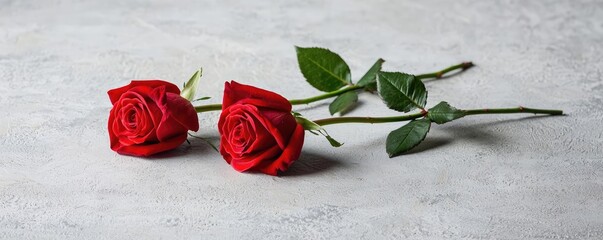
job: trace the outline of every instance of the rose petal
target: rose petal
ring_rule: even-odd
[[[248,119],[252,119],[250,126],[253,128],[249,130],[250,135],[249,139],[250,141],[245,152],[243,152],[247,154],[251,154],[255,152],[262,151],[275,145],[277,145],[277,142],[273,134],[270,133],[261,122],[256,118],[252,116],[254,115],[247,114]]]
[[[230,107],[224,110],[227,113],[222,115],[217,126],[222,126],[219,130],[221,135],[226,136],[230,136],[232,129],[235,129],[237,125],[242,124],[244,122],[248,123],[251,128],[253,128],[247,132],[253,132],[253,135],[247,135],[250,144],[242,153],[252,153],[256,151],[261,151],[275,144],[276,143],[275,136],[267,129],[265,125],[272,126],[268,123],[267,123],[259,113],[256,107],[248,105],[240,105],[238,104],[233,107]],[[231,141],[232,137],[226,137],[227,141]],[[240,157],[239,155],[232,157]]]
[[[268,165],[254,169],[270,175],[276,176],[281,172],[285,172],[293,162],[297,160],[300,156],[304,141],[304,137],[305,131],[302,126],[298,124],[293,133],[289,141],[289,143],[278,158],[273,161]]]
[[[290,135],[284,135],[282,131],[278,127],[273,124],[271,120],[266,118],[261,112],[256,110],[257,111],[247,111],[252,114],[254,119],[257,119],[266,130],[274,139],[281,149],[284,149],[287,144]],[[290,121],[283,121],[281,127],[284,128],[288,127],[292,129],[296,126],[294,125],[289,125]],[[290,112],[286,112],[286,114],[289,114],[290,118],[293,119],[293,123],[296,124],[294,119]],[[252,108],[254,106],[244,105],[248,108]],[[284,131],[285,134],[292,132],[290,131]]]
[[[186,99],[177,94],[171,93],[166,93],[167,101],[167,107],[169,110],[171,118],[172,117],[182,125],[189,130],[195,131],[199,131],[199,124],[198,115],[194,107],[189,100]]]
[[[276,145],[272,147],[263,151],[258,152],[252,155],[246,155],[240,158],[232,158],[230,163],[232,167],[236,170],[240,172],[251,170],[255,167],[259,165],[265,165],[265,162],[269,162],[277,156],[282,150]]]
[[[148,88],[153,88],[161,86],[165,86],[166,91],[171,93],[180,94],[179,88],[175,85],[171,83],[161,80],[132,80],[130,84],[122,87],[113,89],[108,91],[108,93],[111,103],[114,104],[119,100],[121,96],[129,90],[136,87],[141,86],[150,87]]]
[[[120,120],[119,124],[115,125],[113,130],[119,138],[121,143],[125,145],[140,144],[146,142],[151,142],[156,141],[156,138],[154,129],[155,127],[150,115],[152,114],[149,110],[146,100],[142,95],[135,91],[130,91],[124,94],[123,94],[119,101],[115,104],[114,108],[120,110],[116,118]],[[131,112],[135,112],[137,120],[136,127],[130,126],[129,118],[131,117]],[[140,86],[136,89],[143,92],[148,90],[145,86]],[[154,113],[160,115],[162,113]],[[152,102],[151,106],[155,104]]]
[[[273,108],[274,109],[286,112],[291,112],[291,105],[287,99],[280,95],[266,90],[247,85],[237,83],[236,81],[231,81],[230,83],[226,81],[225,85],[223,101],[223,109],[227,108],[232,105],[240,102],[250,104],[259,107]]]
[[[155,143],[145,144],[138,144],[126,146],[123,145],[111,146],[112,149],[120,154],[136,156],[145,157],[155,154],[173,149],[177,147],[183,143],[187,139],[187,135],[181,135],[165,141]]]
[[[221,135],[221,139],[219,147],[219,151],[223,157],[225,161],[229,164],[230,164],[233,158],[231,154],[233,151],[226,137],[227,136]]]
[[[162,113],[162,117],[156,129],[156,135],[160,142],[178,135],[186,134],[189,129],[192,130],[197,131],[199,127],[197,114],[192,105],[189,101],[175,94],[165,92],[165,88],[162,86],[154,89],[152,94],[149,95],[151,99]]]
[[[148,95],[153,93],[153,89],[146,86],[136,86],[127,92],[123,94],[119,101],[114,104],[114,109],[120,109],[124,108],[124,105],[128,103],[136,103],[142,105],[142,109],[146,112],[148,112],[148,116],[150,116],[150,122],[153,123],[145,127],[138,135],[145,135],[149,141],[154,141],[156,138],[155,134],[153,130],[157,128],[162,119],[163,115],[161,111],[156,104]]]

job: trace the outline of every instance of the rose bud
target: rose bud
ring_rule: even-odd
[[[180,96],[180,90],[176,85],[160,80],[145,80],[141,81],[132,81],[129,85],[107,91],[113,107],[109,115],[108,127],[111,149],[121,154],[137,156],[148,156],[176,148],[185,141],[189,130],[197,131],[199,127],[197,114],[190,101]]]
[[[288,100],[276,93],[232,81],[225,83],[223,102],[223,109],[219,119],[218,126],[221,135],[220,152],[226,161],[236,170],[240,172],[251,171],[258,171],[266,174],[273,175],[286,171],[291,164],[299,158],[304,140],[304,128],[297,123],[291,112],[292,107]]]

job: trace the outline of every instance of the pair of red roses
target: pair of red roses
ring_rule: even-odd
[[[285,171],[300,155],[304,139],[304,130],[325,137],[333,147],[342,146],[321,127],[331,124],[350,123],[369,123],[408,122],[402,126],[390,132],[385,140],[385,149],[391,158],[409,151],[424,140],[433,123],[442,124],[471,115],[528,113],[537,114],[562,115],[564,111],[521,107],[510,108],[458,109],[443,101],[427,109],[427,91],[421,79],[442,77],[444,73],[458,69],[462,71],[474,65],[470,62],[455,65],[434,73],[415,75],[399,72],[384,72],[380,70],[383,60],[379,59],[357,83],[351,82],[349,68],[337,54],[321,48],[298,48],[298,62],[306,80],[317,89],[327,93],[309,98],[288,100],[275,93],[232,81],[225,84],[223,103],[219,105],[210,105],[193,107],[192,103],[201,73],[201,69],[194,74],[181,91],[175,85],[161,80],[132,81],[129,85],[108,91],[113,106],[108,123],[111,146],[117,153],[138,156],[147,156],[176,148],[185,141],[189,130],[197,131],[199,127],[197,112],[222,110],[218,125],[221,137],[220,152],[226,161],[239,171],[259,171],[273,176]],[[329,106],[331,114],[341,112],[355,104],[358,98],[356,90],[377,91],[387,108],[409,114],[389,117],[342,117],[322,119],[311,121],[292,111],[292,104],[302,104],[337,96]]]
[[[229,164],[237,171],[259,171],[273,176],[285,171],[300,155],[304,140],[304,127],[296,121],[291,111],[292,107],[287,99],[273,92],[231,81],[225,83],[222,111],[217,127],[221,136],[220,153]],[[108,125],[111,148],[121,154],[137,156],[148,156],[176,148],[186,140],[188,131],[197,131],[199,127],[197,112],[190,101],[180,96],[180,91],[176,85],[160,80],[132,81],[129,85],[108,91],[113,107],[110,113]]]

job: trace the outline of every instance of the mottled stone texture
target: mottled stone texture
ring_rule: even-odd
[[[466,1],[384,1],[157,1],[0,0],[0,238],[5,239],[443,239],[603,239],[603,79],[603,1]],[[277,91],[294,99],[318,94],[304,80],[297,67],[293,45],[329,47],[348,60],[355,80],[380,56],[387,60],[384,70],[423,73],[466,60],[473,60],[478,66],[457,76],[427,83],[430,107],[445,99],[458,108],[527,106],[564,109],[567,117],[532,117],[524,115],[473,116],[432,128],[427,140],[409,154],[390,159],[384,151],[385,135],[402,124],[328,126],[329,133],[346,144],[333,150],[324,139],[308,134],[302,157],[285,177],[235,173],[205,142],[195,139],[176,150],[149,160],[123,156],[110,151],[106,126],[110,105],[105,91],[128,83],[130,79],[166,79],[181,86],[200,65],[206,69],[199,91],[218,103],[225,80],[235,80]],[[373,95],[361,94],[361,105],[348,115],[394,115]],[[200,114],[202,129],[199,134],[217,140],[217,113]],[[294,108],[312,119],[329,115],[325,102]]]

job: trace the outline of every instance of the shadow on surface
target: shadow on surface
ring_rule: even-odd
[[[442,137],[435,137],[429,138],[429,135],[426,139],[417,146],[409,151],[403,154],[403,155],[408,154],[413,154],[423,152],[423,151],[436,149],[443,146],[450,144],[453,140],[450,136],[450,138]]]
[[[500,137],[502,136],[486,131],[484,131],[486,127],[488,127],[483,124],[476,124],[472,125],[458,125],[443,127],[439,130],[450,133],[448,138],[451,142],[456,139],[473,142],[474,143],[485,146],[495,145],[495,144],[505,140]],[[489,126],[493,125],[488,125]]]
[[[204,137],[207,141],[195,137],[189,136],[188,139],[189,142],[185,142],[175,149],[153,155],[145,158],[149,160],[159,160],[175,158],[187,155],[193,156],[196,155],[213,154],[217,154],[217,156],[220,156],[219,152],[215,151],[207,142],[208,141],[215,145],[214,146],[218,147],[219,142],[219,138],[215,136],[210,136]]]
[[[311,175],[327,171],[339,166],[340,168],[343,164],[341,162],[335,159],[327,157],[323,154],[312,152],[307,152],[302,150],[301,155],[298,160],[293,163],[286,172],[279,175],[285,177],[296,176]]]
[[[427,150],[431,150],[450,144],[456,139],[468,141],[484,146],[492,146],[504,142],[505,140],[501,135],[492,133],[484,130],[490,127],[522,121],[537,120],[535,119],[555,117],[557,116],[537,115],[539,116],[533,116],[489,122],[478,123],[469,125],[459,125],[445,126],[438,127],[438,131],[449,132],[449,137],[436,137],[430,138],[429,133],[424,141],[410,151],[402,154],[403,155],[419,153]]]

